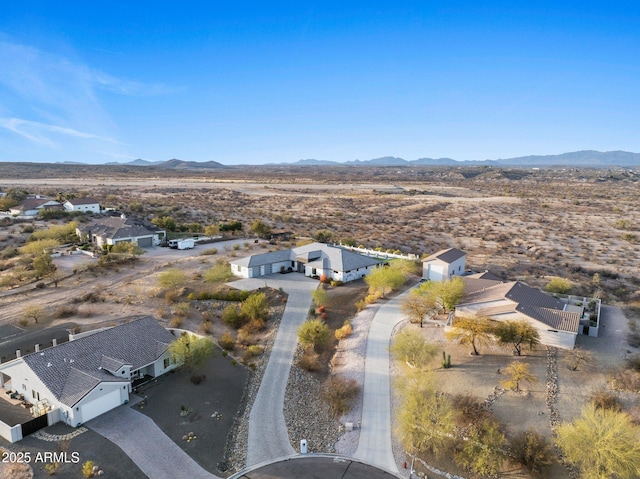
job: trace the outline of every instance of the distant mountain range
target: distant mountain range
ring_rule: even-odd
[[[268,165],[289,166],[429,166],[485,166],[508,167],[550,167],[559,166],[582,167],[640,167],[640,153],[636,153],[621,151],[602,152],[589,150],[552,155],[533,155],[506,159],[488,160],[459,161],[449,158],[422,158],[411,160],[389,156],[367,160],[357,160],[341,162],[311,159],[304,159],[290,163],[272,163]],[[105,163],[109,165],[119,165],[142,166],[171,169],[206,169],[224,168],[228,167],[215,161],[199,162],[174,159],[166,161],[154,162],[141,159],[137,159],[126,163],[115,162]]]
[[[580,151],[547,156],[533,155],[506,159],[490,160],[484,160],[460,161],[449,158],[421,158],[414,160],[406,160],[402,158],[389,156],[363,161],[358,160],[343,162],[335,162],[323,160],[306,159],[291,163],[279,163],[279,165],[320,166],[433,166],[478,166],[485,165],[500,166],[535,167],[568,166],[577,167],[609,167],[613,166],[626,167],[640,167],[640,153],[636,153],[620,151],[602,152],[590,150]]]
[[[225,168],[225,165],[214,161],[201,162],[189,161],[185,161],[177,159],[173,159],[166,161],[161,161],[153,162],[141,159],[137,159],[126,163],[114,162],[104,163],[107,165],[118,165],[141,166],[153,166],[158,168],[173,169],[202,169]]]

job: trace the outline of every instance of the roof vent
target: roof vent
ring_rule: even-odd
[[[70,359],[69,362],[72,363],[75,361],[72,359]]]
[[[52,365],[52,363],[48,362],[47,365],[47,367],[51,367]]]

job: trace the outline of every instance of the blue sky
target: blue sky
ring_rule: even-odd
[[[338,161],[393,156],[409,159],[450,157],[459,160],[499,159],[534,154],[554,154],[585,149],[640,151],[640,6],[639,2],[535,1],[314,2],[128,1],[24,1],[4,3],[0,15],[0,161],[85,162],[180,159],[238,164],[289,162],[307,158]]]

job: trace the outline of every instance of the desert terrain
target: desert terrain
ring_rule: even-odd
[[[604,386],[640,344],[634,324],[640,317],[640,256],[638,252],[640,221],[640,175],[630,170],[538,169],[380,167],[376,168],[270,167],[229,168],[212,171],[166,171],[145,167],[94,167],[2,165],[0,191],[18,188],[34,194],[56,195],[61,192],[98,198],[102,205],[148,220],[170,216],[178,224],[216,225],[220,222],[241,221],[244,231],[225,237],[224,241],[186,252],[154,247],[135,261],[102,269],[92,268],[92,259],[83,255],[56,258],[58,269],[66,274],[56,287],[34,288],[32,283],[0,290],[0,325],[31,331],[72,323],[79,330],[111,324],[131,315],[152,314],[167,324],[178,321],[181,327],[201,331],[208,318],[207,332],[216,338],[233,330],[219,320],[225,303],[209,308],[194,301],[186,313],[166,297],[166,289],[159,286],[158,275],[171,268],[178,268],[187,274],[180,301],[209,289],[201,277],[209,267],[236,257],[283,248],[301,239],[316,238],[423,256],[444,248],[457,247],[467,252],[467,267],[476,271],[489,270],[505,279],[522,281],[542,289],[554,275],[571,280],[574,294],[599,295],[605,304],[623,308],[631,326],[623,342],[612,349],[599,348],[590,337],[579,340],[579,347],[593,349],[598,361],[586,371],[570,372],[565,368],[558,374],[565,390],[558,406],[565,421],[577,413],[588,394],[579,391]],[[445,344],[439,328],[425,328],[423,335],[450,351],[457,368],[437,374],[449,376],[443,391],[453,393],[470,385],[480,399],[488,396],[499,381],[497,372],[510,358],[504,350],[491,348],[480,359],[472,358],[464,348]],[[494,410],[512,434],[532,425],[550,435],[549,420],[545,412],[546,353],[543,348],[526,355],[540,381],[522,397],[509,393],[499,399]],[[30,234],[26,224],[37,230],[65,220],[14,221],[0,218],[0,250],[22,246]],[[276,232],[293,232],[293,240],[254,243],[251,224],[258,219]],[[19,325],[25,305],[41,305],[48,313],[36,324]],[[1,259],[0,275],[11,274],[13,259]],[[337,324],[355,313],[355,307],[339,307],[344,317],[334,318]],[[269,331],[252,339],[256,345],[268,345]],[[624,397],[628,408],[638,410],[637,397]],[[239,345],[234,354],[241,358],[248,345]],[[208,247],[216,247],[216,254],[200,254]],[[566,472],[556,464],[554,471],[562,478]],[[3,352],[3,362],[11,358],[10,352]],[[509,420],[519,414],[521,421],[517,424]],[[261,359],[249,358],[248,365]]]

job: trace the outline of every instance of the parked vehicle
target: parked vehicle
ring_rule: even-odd
[[[175,249],[183,250],[188,249],[192,249],[195,247],[195,243],[193,239],[175,239],[169,241],[169,247]]]

